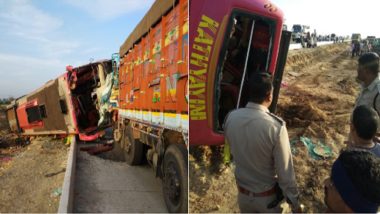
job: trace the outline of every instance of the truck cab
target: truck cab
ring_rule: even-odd
[[[305,35],[304,33],[305,31],[305,26],[303,25],[298,24],[294,24],[292,27],[292,38],[293,42],[297,43],[301,43],[301,42]]]
[[[357,33],[353,33],[351,37],[352,44],[353,43],[360,42],[361,40],[361,34]]]
[[[307,25],[294,24],[292,27],[292,38],[293,42],[297,43],[301,43],[302,47],[316,47],[317,45],[317,35],[316,30]]]
[[[375,43],[376,37],[374,36],[367,36],[366,40],[367,40],[369,44],[373,45]]]

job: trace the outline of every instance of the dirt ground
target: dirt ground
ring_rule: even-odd
[[[298,186],[300,190],[300,200],[305,207],[305,211],[310,213],[321,212],[325,210],[324,201],[323,180],[328,176],[333,161],[344,146],[343,142],[347,138],[349,130],[349,117],[354,105],[355,99],[359,91],[359,86],[355,79],[356,75],[357,58],[352,58],[346,54],[347,44],[340,44],[319,47],[312,49],[293,50],[289,52],[279,100],[276,113],[286,121],[290,139],[296,142],[293,147],[293,158]],[[221,159],[221,153],[222,147],[205,147],[190,147],[189,163],[190,167],[190,194],[189,198],[190,206],[190,212],[239,212],[236,199],[237,191],[233,174],[233,166],[223,166]],[[330,147],[333,152],[333,157],[320,160],[313,159],[306,148],[299,140],[301,136],[308,137],[314,142],[320,141]]]
[[[47,137],[34,139],[29,142],[18,138],[17,135],[11,134],[6,129],[4,124],[5,116],[0,112],[0,187],[0,213],[33,212],[44,213],[48,212],[50,213],[57,212],[60,198],[60,194],[63,182],[65,172],[68,149],[61,140],[55,140]]]

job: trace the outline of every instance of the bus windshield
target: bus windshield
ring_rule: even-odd
[[[268,68],[270,63],[275,26],[275,21],[270,19],[240,12],[236,12],[232,14],[229,24],[228,24],[220,60],[219,60],[216,78],[216,85],[215,89],[216,105],[214,105],[214,129],[222,131],[223,123],[225,118],[229,111],[238,108],[243,107],[248,103],[247,84],[248,80],[251,75],[256,72],[268,72]]]

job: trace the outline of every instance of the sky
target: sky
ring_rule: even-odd
[[[66,65],[78,66],[89,63],[90,60],[109,59],[113,53],[118,52],[120,46],[149,9],[154,0],[32,0],[0,0],[0,98],[17,97],[27,94],[38,88],[48,81],[57,77],[65,72]]]
[[[112,53],[118,52],[120,46],[149,9],[154,0],[20,0],[0,0],[0,98],[18,97],[31,92],[50,80],[55,78],[64,73],[66,65],[78,66],[89,63],[91,59],[96,60],[110,58]],[[363,38],[369,35],[380,37],[380,28],[377,24],[378,11],[380,7],[380,0],[347,1],[343,0],[271,0],[285,13],[285,22],[290,30],[293,24],[300,24],[309,25],[320,34],[350,35],[354,33],[361,33]]]
[[[346,36],[350,36],[354,33],[361,33],[362,38],[366,38],[368,36],[372,36],[380,37],[380,29],[378,23],[380,7],[380,0],[363,0],[357,1],[349,0],[270,0],[284,12],[285,20],[285,24],[287,24],[289,30],[295,24],[309,25],[312,29],[316,29],[318,34],[330,34],[334,33],[338,35]]]

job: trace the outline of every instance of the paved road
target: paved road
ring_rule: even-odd
[[[294,44],[290,44],[289,49],[290,50],[301,49],[302,47],[300,43],[292,43]],[[333,44],[333,41],[322,41],[324,42],[319,42],[318,41],[317,46],[321,46]]]
[[[90,155],[85,152],[77,150],[77,160],[74,203],[74,208],[73,212],[99,212],[106,213],[129,212],[141,213],[152,212],[168,212],[163,199],[162,190],[162,184],[160,178],[155,178],[153,170],[147,165],[139,166],[130,166],[123,162],[119,162],[103,159],[99,157]]]

